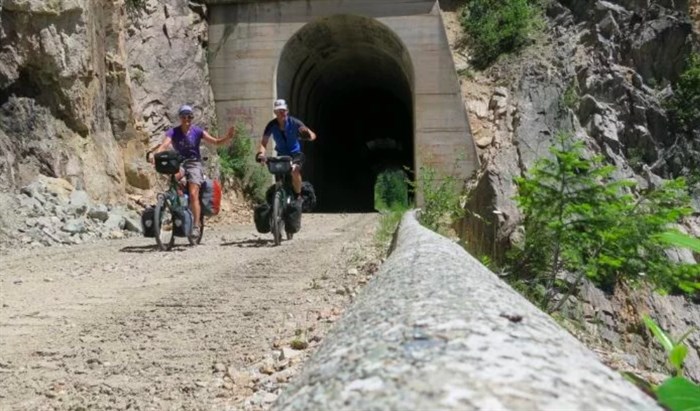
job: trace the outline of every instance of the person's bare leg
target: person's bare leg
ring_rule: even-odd
[[[298,165],[294,165],[294,167],[292,171],[292,183],[294,191],[297,197],[298,197],[301,192],[302,182],[302,177],[301,172]]]
[[[188,184],[189,191],[189,195],[190,209],[192,210],[194,221],[194,226],[200,227],[201,206],[199,200],[200,190],[200,186],[193,183]]]

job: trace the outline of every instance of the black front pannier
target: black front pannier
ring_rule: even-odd
[[[289,233],[296,233],[300,231],[301,226],[302,208],[300,204],[296,201],[292,201],[292,202],[288,204],[284,211],[283,215],[285,227],[285,231]]]
[[[314,210],[317,202],[316,195],[312,184],[305,180],[302,184],[301,194],[303,202],[302,209],[305,214]]]
[[[254,212],[254,220],[256,228],[259,233],[269,233],[271,229],[270,224],[270,219],[271,209],[270,204],[264,203],[255,207]]]
[[[267,164],[269,172],[276,175],[283,175],[291,172],[292,168],[292,161],[291,157],[283,156],[284,157],[270,158],[267,160]]]
[[[154,222],[154,207],[151,206],[147,208],[142,212],[141,219],[142,230],[144,237],[148,237],[150,238],[155,237]]]
[[[178,153],[174,151],[164,151],[166,152],[161,152],[154,155],[155,168],[158,173],[165,174],[176,174],[180,169],[181,162],[180,157]]]
[[[182,207],[172,208],[173,218],[173,223],[174,235],[178,237],[187,237],[191,236],[193,227],[193,216],[191,210],[188,208]]]

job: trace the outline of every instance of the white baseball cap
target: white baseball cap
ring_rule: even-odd
[[[286,101],[283,99],[276,99],[273,105],[273,111],[282,110],[288,111],[288,107]]]

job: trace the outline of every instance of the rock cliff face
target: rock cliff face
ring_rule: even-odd
[[[560,130],[573,132],[585,140],[589,149],[602,154],[618,169],[618,178],[636,178],[642,187],[660,179],[681,175],[695,166],[700,158],[700,136],[674,134],[662,103],[672,92],[671,85],[683,70],[685,60],[697,44],[687,11],[689,6],[684,2],[602,1],[591,2],[568,0],[553,4],[548,8],[550,40],[527,51],[520,61],[501,64],[491,69],[487,76],[505,79],[514,87],[489,90],[472,89],[465,85],[470,118],[485,166],[477,180],[469,207],[483,218],[468,218],[460,225],[463,235],[477,253],[491,252],[499,260],[514,235],[518,235],[517,227],[520,217],[512,202],[515,191],[511,180],[528,170],[537,158],[547,155],[554,134]]]
[[[198,122],[206,126],[212,126],[214,109],[206,61],[207,26],[205,19],[206,8],[197,2],[180,0],[5,0],[0,7],[0,169],[0,190],[7,192],[25,186],[41,175],[64,179],[97,200],[109,203],[124,202],[126,191],[151,188],[154,176],[144,159],[145,148],[160,139],[166,127],[177,122],[175,112],[180,103],[195,105]]]
[[[512,199],[516,192],[512,178],[524,175],[539,157],[546,156],[556,131],[570,131],[584,141],[588,150],[604,155],[608,162],[616,166],[616,178],[633,178],[643,187],[696,170],[700,161],[700,130],[676,133],[663,104],[673,92],[673,86],[691,52],[700,50],[694,27],[698,27],[700,7],[697,1],[674,1],[622,0],[602,1],[564,0],[551,3],[547,10],[548,29],[547,38],[517,56],[507,57],[486,71],[463,81],[462,88],[483,167],[471,187],[472,193],[467,207],[472,213],[459,224],[459,229],[471,252],[477,255],[489,254],[496,261],[502,260],[509,245],[523,234],[518,227],[521,217]],[[565,314],[595,338],[600,347],[612,347],[628,354],[623,357],[624,367],[665,370],[665,360],[660,348],[640,324],[641,314],[652,313],[663,327],[678,336],[693,324],[699,325],[700,307],[681,297],[662,297],[648,291],[617,290],[615,295],[608,295],[586,284],[575,303],[568,306]],[[700,339],[697,333],[688,340],[693,353],[687,358],[687,373],[691,378],[700,379],[700,359],[697,355]],[[695,200],[696,214],[687,221],[686,228],[695,235],[700,235],[698,223],[700,211]],[[696,262],[691,252],[675,256],[687,262]],[[466,57],[456,50],[457,65],[464,64]]]

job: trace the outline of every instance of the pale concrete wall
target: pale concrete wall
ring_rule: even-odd
[[[272,116],[271,103],[275,96],[275,71],[282,50],[289,38],[307,23],[319,18],[336,14],[352,14],[374,18],[387,26],[401,38],[411,58],[415,76],[414,95],[415,147],[415,166],[429,165],[461,177],[469,176],[479,165],[461,96],[457,77],[437,3],[433,0],[325,0],[248,2],[239,0],[210,0],[210,69],[219,122],[228,124],[236,120],[245,122],[257,137]]]

